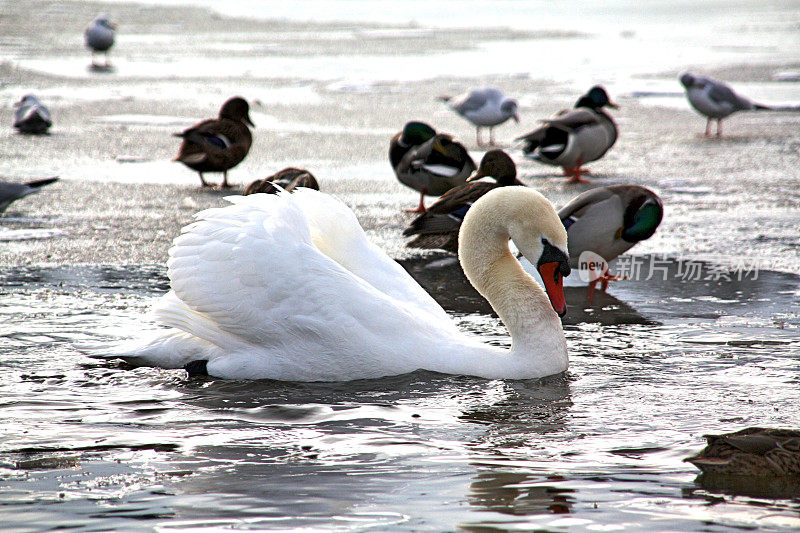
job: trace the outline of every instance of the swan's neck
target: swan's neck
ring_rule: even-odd
[[[567,366],[567,350],[560,319],[552,307],[545,292],[524,270],[510,251],[508,246],[509,232],[498,225],[485,225],[477,224],[467,228],[462,227],[460,258],[463,270],[472,284],[490,303],[511,335],[512,347],[510,355],[515,359],[537,362],[537,366],[543,364],[551,365],[561,371]]]

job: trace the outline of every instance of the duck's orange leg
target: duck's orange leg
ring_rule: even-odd
[[[420,199],[419,204],[416,208],[412,209],[404,209],[405,212],[414,213],[423,213],[427,211],[427,210],[424,204],[424,197],[427,192],[427,190],[423,188],[420,195]]]
[[[564,174],[568,177],[567,183],[589,183],[589,181],[582,178],[582,175],[590,174],[590,170],[582,168],[583,163],[582,159],[578,159],[576,167],[571,168],[563,167]]]
[[[591,301],[597,284],[600,283],[602,292],[606,292],[608,285],[611,281],[617,281],[627,279],[627,276],[620,276],[614,275],[607,271],[606,273],[596,278],[589,282],[588,286],[587,295],[587,300]]]

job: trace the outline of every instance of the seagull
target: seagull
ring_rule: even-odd
[[[707,123],[704,135],[710,137],[712,120],[717,119],[717,137],[722,137],[722,128],[721,123],[723,119],[738,111],[761,110],[774,110],[774,108],[756,103],[738,94],[729,86],[723,82],[706,77],[694,75],[688,72],[683,72],[678,79],[684,87],[690,104],[698,112],[707,117]]]
[[[41,102],[37,97],[32,94],[27,94],[20,101],[13,104],[16,108],[13,127],[17,129],[22,133],[37,134],[44,134],[52,124],[51,116],[49,111]]]
[[[512,118],[519,123],[518,103],[515,99],[507,98],[500,89],[492,87],[474,89],[457,97],[444,96],[439,99],[447,103],[449,107],[476,126],[477,145],[483,146],[480,134],[480,127],[489,127],[490,136],[489,145],[495,145],[492,128]]]
[[[109,49],[114,45],[116,24],[110,21],[107,15],[99,14],[85,30],[85,45],[92,50],[92,67],[100,67],[95,62],[95,52],[103,52],[105,56],[105,63],[103,68],[109,68],[108,55]]]
[[[44,186],[58,181],[58,177],[52,177],[31,181],[24,183],[20,183],[0,181],[0,213],[4,212],[9,205],[15,201],[31,194],[36,193]]]

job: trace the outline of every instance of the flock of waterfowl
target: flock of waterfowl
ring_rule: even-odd
[[[564,372],[568,365],[568,349],[559,317],[567,311],[562,282],[587,251],[608,262],[654,234],[664,214],[658,194],[634,184],[595,188],[578,195],[558,212],[544,196],[520,182],[514,161],[504,149],[488,149],[477,166],[466,148],[453,137],[417,120],[408,122],[390,141],[389,160],[399,182],[421,193],[415,216],[404,231],[409,247],[441,249],[457,253],[466,277],[493,307],[511,335],[511,349],[497,348],[459,330],[448,315],[404,269],[367,239],[353,212],[341,201],[323,193],[310,171],[291,167],[248,185],[241,196],[229,196],[229,206],[206,210],[175,239],[167,263],[171,289],[154,307],[156,322],[165,327],[152,336],[95,355],[125,359],[132,364],[186,369],[190,373],[237,379],[266,378],[297,381],[337,381],[397,375],[421,369],[489,378],[538,378]],[[517,140],[524,156],[546,164],[561,167],[569,182],[584,182],[585,164],[598,160],[615,144],[618,133],[614,119],[602,109],[616,107],[603,87],[594,86],[571,109],[560,112]],[[709,447],[689,460],[707,472],[784,475],[800,473],[800,432],[751,428],[735,434],[709,437]],[[247,100],[235,96],[224,103],[217,116],[174,135],[183,139],[175,159],[198,173],[203,186],[208,186],[204,173],[223,173],[221,187],[229,187],[227,172],[245,158],[253,141]],[[476,127],[477,145],[482,146],[481,127],[489,127],[489,144],[494,145],[493,128],[509,119],[519,120],[519,103],[490,86],[441,100]],[[771,109],[740,96],[721,82],[686,73],[679,76],[691,105],[708,119],[706,136],[714,119],[721,136],[721,120],[737,111]],[[34,95],[26,95],[17,105],[14,126],[22,133],[43,134],[53,124],[49,111]],[[114,24],[101,14],[84,33],[95,68],[109,68],[107,53],[114,43]],[[52,178],[21,184],[0,183],[0,209],[56,180]],[[517,259],[522,256],[542,278],[541,287]],[[597,272],[592,283],[607,283],[614,278],[607,270]],[[107,54],[102,67],[94,63],[97,51]],[[425,195],[440,197],[426,209]]]

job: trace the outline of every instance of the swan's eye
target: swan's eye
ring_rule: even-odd
[[[558,263],[559,266],[557,270],[561,275],[565,277],[569,275],[571,271],[567,254],[565,252],[551,244],[544,236],[541,240],[543,245],[543,250],[537,263],[537,268],[547,263]]]

